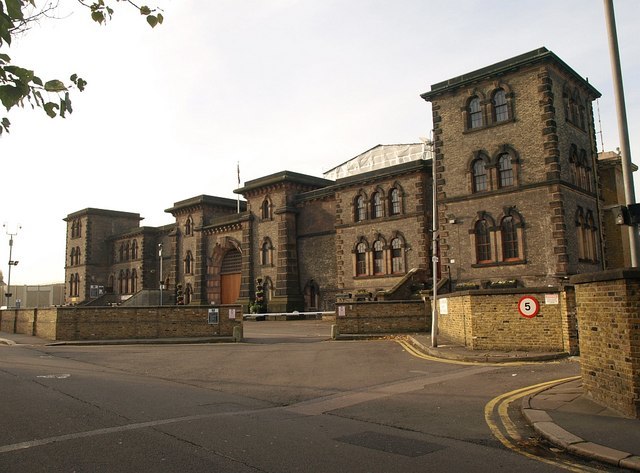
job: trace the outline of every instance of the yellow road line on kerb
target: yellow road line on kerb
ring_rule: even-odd
[[[601,470],[581,465],[565,460],[555,460],[538,456],[529,452],[518,446],[515,442],[523,440],[516,427],[508,415],[508,409],[510,404],[516,400],[542,390],[551,386],[580,378],[580,376],[565,378],[546,382],[522,388],[500,395],[493,399],[484,408],[485,420],[492,433],[504,446],[513,451],[534,460],[560,467],[567,470],[575,472],[601,472]],[[510,439],[504,434],[493,417],[497,405],[498,416],[506,432]]]
[[[468,361],[447,359],[431,356],[420,351],[407,341],[403,339],[396,339],[395,341],[399,344],[411,355],[418,358],[436,362],[463,365],[471,365],[476,366],[480,365],[489,366],[518,366],[539,363],[539,361],[527,361],[501,362],[503,363],[496,362]]]

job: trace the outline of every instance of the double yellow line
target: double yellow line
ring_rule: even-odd
[[[492,433],[503,445],[511,450],[534,460],[560,467],[573,472],[601,472],[601,470],[573,463],[567,460],[558,460],[541,457],[531,453],[518,446],[516,442],[521,442],[523,439],[508,414],[508,410],[511,403],[525,396],[530,395],[552,386],[566,382],[575,380],[580,378],[580,375],[566,378],[554,380],[518,389],[498,396],[487,403],[484,410],[485,420]],[[495,419],[494,414],[495,410],[503,426],[506,436],[499,427]]]
[[[556,460],[539,456],[529,452],[517,444],[524,440],[508,414],[510,404],[523,397],[540,391],[558,384],[579,379],[580,375],[566,378],[558,379],[518,389],[498,396],[487,403],[484,409],[485,420],[493,435],[507,448],[528,458],[575,472],[601,473],[601,470],[573,463],[567,460]],[[408,353],[415,357],[431,361],[461,365],[509,366],[529,364],[532,362],[485,363],[451,360],[434,357],[421,352],[404,339],[395,339]],[[505,434],[500,428],[496,420],[495,412],[503,427]]]
[[[404,339],[394,339],[399,344],[411,355],[418,358],[437,362],[461,365],[486,366],[516,366],[535,363],[540,363],[538,362],[527,361],[503,363],[491,362],[481,362],[471,361],[455,360],[436,357],[423,353],[406,340]]]

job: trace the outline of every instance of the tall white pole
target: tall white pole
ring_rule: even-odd
[[[8,277],[6,297],[6,301],[7,309],[11,308],[10,303],[10,298],[12,297],[11,288],[11,270],[12,266],[17,266],[18,261],[13,261],[12,257],[13,241],[13,237],[16,236],[18,231],[21,227],[19,225],[14,234],[10,232],[6,229],[6,224],[3,224],[3,227],[5,227],[6,233],[10,236],[9,245]]]
[[[433,141],[433,132],[430,140],[431,153],[432,175],[432,267],[433,277],[432,275],[433,287],[432,314],[431,339],[431,347],[438,347],[437,339],[438,325],[437,295],[438,277],[437,271],[438,265],[437,247],[438,233],[437,204],[437,193],[435,147]]]
[[[613,0],[604,0],[605,14],[607,25],[610,57],[613,79],[614,93],[616,104],[621,156],[625,197],[626,205],[635,204],[635,193],[632,172],[632,162],[630,152],[630,146],[622,77],[613,4]],[[631,267],[638,267],[638,245],[637,226],[633,224],[628,227],[630,247]]]
[[[158,305],[162,306],[163,304],[163,291],[164,287],[163,272],[162,250],[162,243],[160,243],[159,245],[158,243],[159,253],[159,276],[160,304]]]

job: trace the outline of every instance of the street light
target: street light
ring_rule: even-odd
[[[7,225],[3,224],[4,229],[5,227],[6,234],[10,236],[9,245],[9,259],[8,263],[9,267],[8,272],[8,276],[7,291],[5,295],[7,302],[7,308],[10,309],[10,299],[12,295],[10,287],[11,279],[11,270],[12,266],[17,266],[19,262],[12,259],[13,237],[17,235],[18,230],[21,230],[21,225],[16,229],[15,233],[12,233],[7,230]]]
[[[160,304],[158,305],[162,306],[163,304],[163,295],[164,283],[163,279],[162,260],[162,251],[163,247],[162,243],[158,244],[159,266],[159,280],[160,300]]]

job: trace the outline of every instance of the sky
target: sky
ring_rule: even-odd
[[[430,104],[419,98],[433,84],[543,46],[552,51],[603,94],[597,105],[598,149],[616,150],[619,140],[603,0],[219,0],[213,1],[161,0],[152,4],[163,8],[164,23],[152,30],[134,9],[119,2],[111,23],[97,26],[74,0],[60,0],[55,19],[45,19],[2,51],[18,64],[35,70],[42,79],[66,79],[75,72],[89,83],[84,93],[72,93],[74,113],[65,119],[49,119],[41,110],[13,109],[7,114],[12,123],[11,132],[0,137],[0,222],[6,224],[0,243],[0,269],[7,280],[10,233],[15,233],[12,259],[20,263],[12,268],[11,285],[64,282],[66,215],[89,207],[140,213],[145,226],[159,226],[173,222],[166,210],[178,201],[204,194],[236,199],[238,162],[243,183],[284,169],[316,176],[379,144],[413,143],[428,135],[432,125]],[[631,146],[631,159],[640,164],[640,0],[614,0]]]

